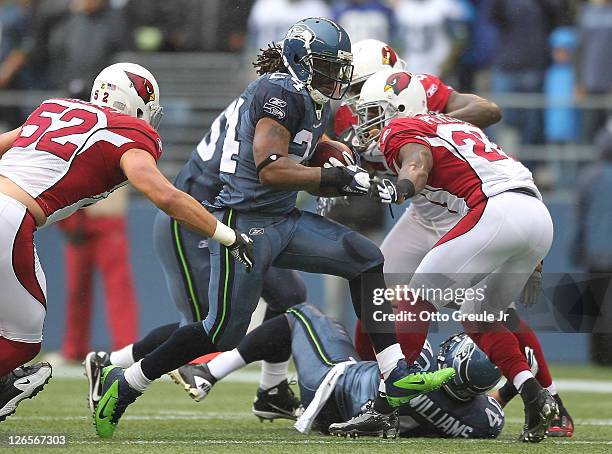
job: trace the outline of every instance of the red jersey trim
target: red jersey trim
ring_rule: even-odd
[[[32,215],[26,210],[23,218],[13,243],[12,256],[12,264],[13,270],[19,282],[28,292],[33,297],[46,308],[46,299],[36,275],[35,265],[36,267],[33,235],[36,229],[35,221]]]
[[[432,249],[463,235],[469,232],[477,225],[483,214],[487,204],[487,200],[484,200],[473,208],[449,231],[442,237],[438,241],[433,247]]]

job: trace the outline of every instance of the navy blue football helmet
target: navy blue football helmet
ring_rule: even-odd
[[[467,401],[479,394],[487,392],[497,384],[501,377],[501,372],[488,358],[486,354],[478,348],[471,338],[465,332],[451,337],[441,344],[438,359],[438,368],[454,367],[457,374],[442,387],[452,397],[461,401]]]
[[[341,99],[349,88],[353,70],[350,38],[344,29],[330,20],[323,18],[308,18],[295,23],[288,31],[282,45],[282,56],[284,64],[291,75],[306,87],[313,101],[322,105],[332,99]]]

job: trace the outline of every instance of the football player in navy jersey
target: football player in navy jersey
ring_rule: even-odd
[[[446,367],[454,367],[458,373],[440,389],[413,399],[407,404],[386,415],[376,413],[373,408],[378,395],[379,373],[376,361],[361,361],[344,327],[307,302],[288,309],[287,313],[268,320],[248,334],[235,349],[221,353],[202,367],[211,386],[231,373],[254,361],[265,360],[273,363],[292,353],[296,367],[300,391],[300,401],[305,409],[295,425],[298,430],[305,433],[314,428],[322,432],[347,436],[364,435],[392,437],[397,435],[409,437],[478,438],[496,438],[504,427],[504,412],[496,400],[486,394],[500,379],[501,373],[466,334],[453,335],[441,345],[439,354],[435,355],[428,341],[416,361],[423,370],[433,371]],[[362,420],[367,418],[368,424],[364,425]]]
[[[455,374],[451,367],[427,373],[416,365],[407,365],[395,335],[393,322],[386,316],[373,327],[374,313],[390,315],[392,310],[388,300],[375,307],[372,300],[375,290],[386,287],[383,275],[383,256],[375,244],[348,228],[311,213],[298,210],[295,206],[297,192],[301,190],[327,195],[366,195],[370,185],[368,172],[355,166],[324,168],[305,166],[329,119],[329,99],[341,99],[349,86],[352,74],[352,60],[350,39],[342,28],[326,18],[309,18],[296,23],[287,33],[281,48],[271,48],[257,61],[261,75],[225,111],[225,121],[213,128],[205,145],[210,152],[221,148],[220,174],[221,188],[218,196],[210,203],[210,209],[218,219],[226,221],[229,226],[252,232],[255,267],[248,273],[229,259],[229,250],[209,243],[211,267],[208,297],[209,310],[204,321],[183,325],[158,347],[125,370],[116,366],[105,367],[101,379],[101,395],[95,414],[96,429],[100,436],[111,438],[124,411],[154,380],[204,354],[234,348],[243,338],[262,291],[263,279],[270,266],[343,276],[349,281],[353,303],[357,316],[365,320],[384,380],[387,400],[379,399],[379,406],[387,406],[387,412],[421,394],[436,389]]]

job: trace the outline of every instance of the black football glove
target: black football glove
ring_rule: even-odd
[[[247,235],[236,230],[234,230],[236,235],[236,241],[232,245],[228,246],[230,253],[234,258],[245,266],[247,273],[251,272],[254,263],[253,254],[253,240]]]
[[[370,178],[368,172],[362,168],[355,165],[336,167],[337,169],[341,169],[346,180],[351,179],[349,183],[339,188],[339,192],[344,195],[349,195],[358,196],[367,194],[370,188]]]
[[[370,197],[374,198],[384,204],[388,204],[397,203],[399,199],[398,191],[395,185],[391,180],[385,178],[373,177],[371,183],[371,185],[369,193]]]

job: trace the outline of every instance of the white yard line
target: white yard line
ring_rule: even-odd
[[[192,411],[155,411],[148,413],[126,415],[122,420],[186,420],[215,420],[219,419],[234,420],[241,420],[252,416],[252,412],[207,412],[203,409],[202,412]],[[36,415],[24,416],[15,415],[10,417],[10,420],[68,421],[78,421],[91,419],[91,416],[85,415],[53,416]],[[599,426],[612,427],[612,419],[605,419],[589,418],[581,419],[579,418],[574,421],[577,426]],[[506,422],[521,424],[525,421],[521,418],[506,418]]]
[[[570,391],[608,394],[612,392],[612,381],[596,380],[560,379],[555,382],[560,391]],[[225,382],[240,383],[258,383],[260,373],[256,370],[240,370],[230,375],[224,379]],[[61,366],[53,368],[53,378],[76,379],[84,379],[83,368],[79,366]],[[169,379],[166,375],[161,380]]]

